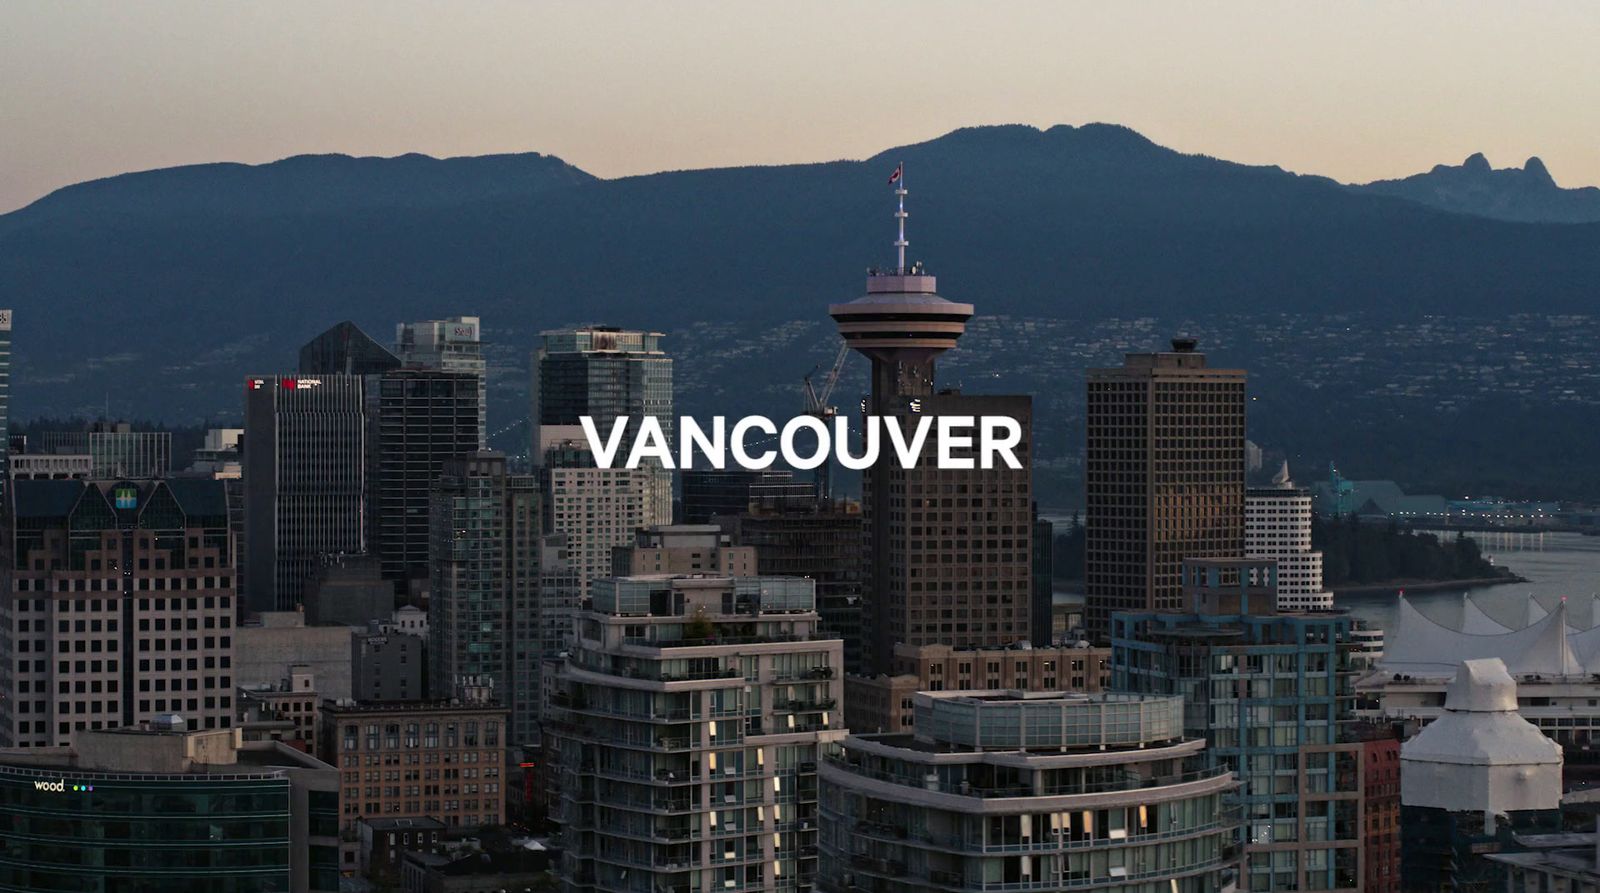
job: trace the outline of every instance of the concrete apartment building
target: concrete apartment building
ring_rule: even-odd
[[[593,581],[611,575],[612,549],[633,544],[638,529],[668,522],[669,516],[659,513],[661,503],[652,495],[659,472],[655,468],[596,468],[585,446],[578,442],[567,442],[548,449],[538,473],[543,500],[542,511],[543,532],[564,536],[566,561],[576,570],[586,595]]]
[[[200,729],[227,728],[234,720],[235,592],[234,549],[222,481],[209,480],[128,481],[19,480],[6,492],[9,508],[3,547],[5,584],[0,594],[0,692],[0,745],[16,747],[66,746],[80,731],[126,727],[178,712]]]
[[[1192,339],[1176,338],[1170,351],[1127,354],[1121,367],[1088,369],[1085,471],[1086,506],[1085,621],[1090,638],[1101,643],[1109,636],[1111,615],[1119,611],[1182,611],[1181,561],[1186,558],[1237,558],[1244,555],[1245,503],[1245,371],[1210,367]]]
[[[921,691],[1013,690],[1094,693],[1110,690],[1110,648],[1065,646],[1053,647],[961,648],[945,645],[895,646],[894,674],[869,677],[846,677],[846,726],[857,732],[901,733],[914,731],[914,693]]]
[[[318,755],[340,771],[341,829],[353,834],[362,818],[435,818],[451,828],[473,829],[505,822],[504,774],[507,756],[506,732],[509,710],[476,696],[445,701],[384,702],[322,702],[318,740]]]
[[[576,647],[555,669],[546,730],[565,852],[560,874],[565,890],[640,889],[803,890],[815,883],[817,767],[823,751],[845,735],[839,710],[842,646],[838,640],[818,638],[812,581],[792,578],[655,575],[600,580],[595,584],[591,609],[579,615]]]
[[[838,753],[825,759],[821,771],[821,872],[817,889],[831,893],[859,890],[902,893],[1014,890],[1126,890],[1216,893],[1234,889],[1239,818],[1223,802],[1237,783],[1230,771],[1203,763],[1204,740],[1185,733],[1182,696],[1072,695],[1053,692],[949,691],[915,694],[916,734],[849,735]]]

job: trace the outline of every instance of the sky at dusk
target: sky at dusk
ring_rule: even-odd
[[[302,153],[457,155],[540,150],[605,178],[679,168],[856,158],[974,124],[1120,122],[1171,148],[1360,182],[1407,175],[1481,151],[1499,168],[1539,154],[1563,186],[1600,184],[1600,10],[1583,2],[1105,3],[812,0],[802,3],[589,0],[581,3],[373,0],[329,2],[77,2],[6,0],[0,4],[0,213],[66,184],[122,172],[208,161],[263,162]]]

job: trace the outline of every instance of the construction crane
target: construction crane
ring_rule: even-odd
[[[813,385],[813,378],[821,367],[815,367],[803,377],[806,414],[821,419],[831,432],[833,425],[832,420],[837,414],[837,407],[830,405],[829,400],[837,385],[850,351],[848,345],[842,343],[831,367],[823,378],[820,390]],[[817,468],[814,476],[818,500],[827,501],[832,500],[831,471],[831,457]]]

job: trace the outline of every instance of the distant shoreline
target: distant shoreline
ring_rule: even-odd
[[[1501,576],[1435,581],[1392,581],[1383,583],[1336,587],[1331,590],[1335,597],[1343,595],[1367,595],[1387,593],[1398,594],[1403,591],[1429,592],[1459,588],[1472,589],[1496,585],[1526,583],[1528,579],[1516,574],[1508,574]]]

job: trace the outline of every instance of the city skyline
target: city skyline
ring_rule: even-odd
[[[1600,181],[1600,155],[1568,138],[1597,123],[1593,24],[1569,7],[485,1],[57,7],[20,0],[0,13],[0,205],[26,184],[115,160],[279,152],[326,140],[402,150],[553,152],[442,161],[332,157],[207,166],[104,181],[0,217],[0,891],[334,893],[1585,893],[1600,889],[1600,460],[1577,448],[1600,425],[1600,188],[1560,189],[1535,151]],[[1346,185],[1271,162],[1362,180],[1357,172],[1401,163],[1404,181]],[[749,167],[852,151],[869,139],[878,154],[859,160]]]
[[[287,15],[261,4],[223,10],[193,3],[130,7],[11,3],[0,17],[0,105],[9,124],[0,134],[0,213],[13,210],[65,185],[130,171],[217,161],[260,163],[304,153],[473,155],[523,151],[550,153],[605,178],[684,168],[822,161],[922,141],[963,125],[1123,123],[1179,149],[1357,182],[1406,176],[1480,152],[1503,167],[1540,155],[1566,186],[1600,183],[1600,150],[1584,139],[1600,122],[1593,93],[1600,65],[1589,52],[1600,26],[1578,6],[1357,5],[1318,11],[1251,3],[1190,10],[1014,3],[976,18],[959,4],[887,4],[865,12],[838,2],[812,7],[803,19],[777,19],[712,1],[658,9],[607,3],[578,6],[488,3],[453,9],[450,17],[366,2]]]

